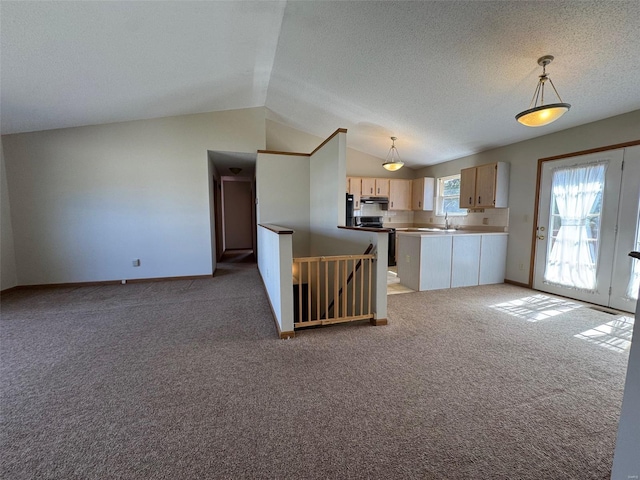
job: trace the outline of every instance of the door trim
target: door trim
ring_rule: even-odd
[[[529,276],[528,287],[533,288],[534,273],[536,250],[537,244],[536,239],[538,224],[538,213],[540,197],[540,188],[543,164],[547,162],[595,153],[624,148],[633,146],[640,145],[640,139],[635,141],[627,142],[585,150],[573,152],[565,154],[542,158],[538,159],[536,180],[533,225],[531,239],[531,250]]]

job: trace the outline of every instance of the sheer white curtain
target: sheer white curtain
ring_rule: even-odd
[[[632,259],[632,270],[629,283],[627,290],[627,294],[628,298],[638,300],[638,293],[640,286],[640,260]],[[634,250],[640,251],[640,214],[636,225],[636,233],[635,246]],[[639,212],[640,210],[640,204],[639,206]]]
[[[601,201],[605,178],[606,162],[597,164],[558,168],[553,173],[552,181],[551,224],[548,235],[554,235],[554,215],[560,218],[560,226],[555,239],[548,242],[549,248],[544,276],[544,282],[594,292],[596,285],[597,262],[599,249],[599,214],[602,209],[595,205],[597,199]],[[597,218],[589,214],[598,213]],[[593,213],[594,205],[599,208]]]

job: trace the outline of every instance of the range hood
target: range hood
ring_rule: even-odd
[[[360,199],[361,204],[378,204],[381,210],[388,210],[389,201],[388,197],[376,196],[362,196]]]
[[[388,197],[374,196],[362,196],[360,199],[361,203],[370,204],[387,204],[390,202],[389,201]]]

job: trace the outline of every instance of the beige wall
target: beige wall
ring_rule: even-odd
[[[310,208],[309,190],[310,186],[310,171],[309,156],[282,155],[258,153],[256,164],[256,184],[257,218],[258,224],[273,224],[294,230],[292,242],[293,256],[309,256]],[[258,257],[262,254],[259,250]]]
[[[281,124],[272,120],[266,119],[266,142],[268,150],[289,152],[310,153],[327,138],[318,137]],[[383,159],[353,149],[346,148],[346,168],[347,176],[355,176],[389,178],[399,178],[410,179],[415,178],[415,171],[405,167],[396,172],[390,172],[382,168]],[[327,137],[333,133],[327,131]]]
[[[265,147],[264,108],[248,109],[54,130],[3,136],[3,141],[13,225],[18,285],[45,284],[212,274],[213,264],[211,245],[208,150],[254,152]],[[132,267],[132,259],[141,259],[141,267]]]
[[[1,240],[1,248],[0,271],[1,275],[0,284],[0,290],[8,289],[17,285],[17,275],[16,271],[14,241],[8,188],[3,150],[1,140],[0,142],[0,155],[1,169],[0,173],[1,179],[0,191],[1,197],[0,201],[1,215],[1,224],[0,228]]]
[[[462,168],[494,162],[507,162],[511,163],[509,195],[509,236],[506,279],[522,283],[528,283],[531,249],[531,241],[534,218],[536,176],[538,159],[631,141],[640,140],[640,109],[632,112],[551,134],[425,168],[417,171],[417,175],[439,177],[458,173]]]

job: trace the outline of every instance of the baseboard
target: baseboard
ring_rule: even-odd
[[[4,290],[0,293],[3,293],[14,290],[33,289],[60,288],[77,287],[96,286],[119,285],[124,281],[124,284],[135,283],[142,283],[185,280],[210,279],[213,275],[198,275],[196,276],[157,277],[151,278],[128,279],[122,280],[113,280],[103,281],[83,282],[61,283],[48,284],[20,285]]]
[[[264,280],[261,273],[259,269],[258,270],[259,276],[265,290],[266,295],[271,311],[273,320],[280,339],[286,339],[295,337],[295,331],[282,331],[278,322],[276,314],[270,299],[268,293]]]
[[[374,319],[370,319],[370,324],[374,326],[383,326],[388,324],[388,322],[387,318],[380,318],[382,319],[372,318]]]
[[[19,290],[21,288],[18,286],[13,286],[0,291],[0,295],[3,294],[9,293],[13,291]]]
[[[531,286],[525,283],[517,282],[512,280],[504,279],[504,283],[521,287],[531,289]]]

